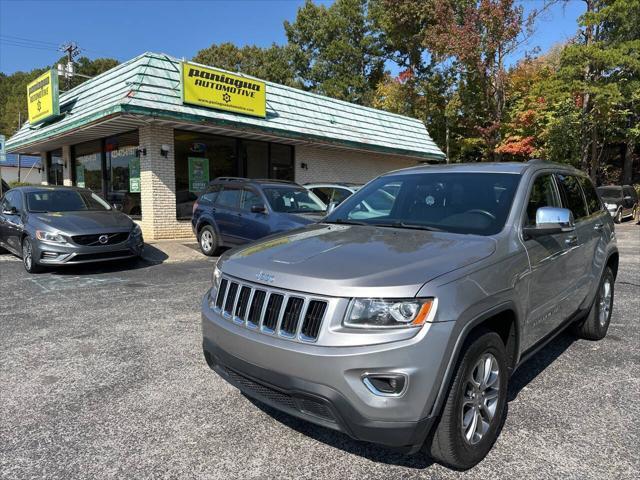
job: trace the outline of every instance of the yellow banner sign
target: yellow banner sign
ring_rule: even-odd
[[[58,75],[56,70],[49,70],[27,85],[28,109],[28,113],[29,121],[31,125],[41,122],[55,116],[59,116],[59,98]]]
[[[264,82],[214,69],[193,64],[183,61],[182,70],[183,102],[191,104],[213,108],[260,117],[266,117],[266,86]]]

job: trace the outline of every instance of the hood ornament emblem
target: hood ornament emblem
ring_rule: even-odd
[[[98,239],[99,243],[103,245],[108,243],[109,238],[108,235],[102,234],[104,235],[100,235]]]
[[[273,283],[275,277],[271,274],[261,271],[256,274],[256,279],[263,282],[268,283]]]

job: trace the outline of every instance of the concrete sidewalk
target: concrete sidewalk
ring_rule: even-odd
[[[204,261],[212,259],[201,253],[197,241],[194,239],[164,240],[152,241],[144,244],[143,259],[148,262],[156,264],[170,262],[168,263],[199,260]]]

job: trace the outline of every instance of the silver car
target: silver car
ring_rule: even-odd
[[[143,247],[142,229],[126,215],[116,210],[90,190],[71,187],[49,186],[25,186],[9,190],[0,200],[0,246],[21,257],[25,268],[31,274],[48,267],[140,257]]]
[[[604,338],[610,322],[618,257],[613,223],[586,174],[567,166],[535,161],[526,163],[470,164],[418,167],[392,172],[375,179],[346,200],[321,222],[230,251],[220,258],[213,274],[213,286],[201,302],[204,357],[211,368],[247,395],[290,414],[360,439],[416,452],[424,445],[425,451],[437,461],[456,468],[471,468],[490,451],[504,419],[509,378],[516,368],[569,325],[582,337],[594,340]],[[390,207],[370,213],[362,205],[381,192],[394,192]]]

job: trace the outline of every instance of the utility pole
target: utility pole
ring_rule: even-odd
[[[66,53],[67,57],[67,64],[63,71],[66,81],[65,85],[67,90],[71,87],[71,80],[74,74],[74,58],[80,54],[80,50],[75,42],[69,42],[60,46],[60,51]],[[60,65],[58,66],[59,70],[60,70]]]
[[[17,175],[17,181],[20,182],[21,180],[21,156],[19,152],[17,155],[18,170]],[[19,109],[18,114],[18,130],[20,130],[21,126],[21,112]]]

